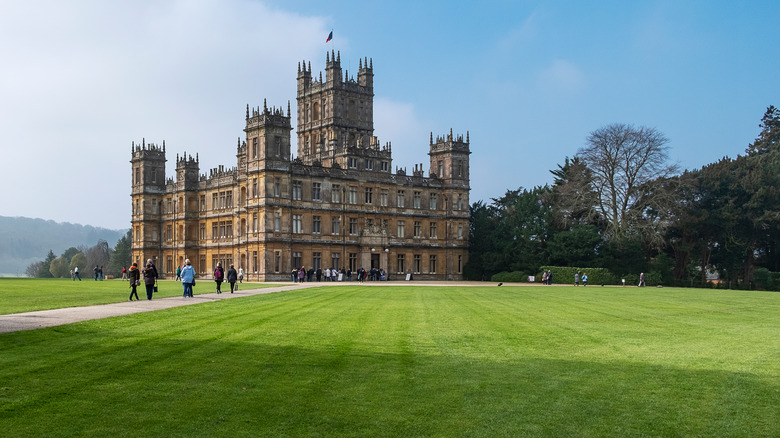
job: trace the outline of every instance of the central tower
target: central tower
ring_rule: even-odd
[[[312,78],[311,63],[299,63],[297,82],[297,94],[298,112],[297,116],[298,156],[305,164],[310,165],[317,162],[327,167],[355,168],[363,165],[366,157],[382,159],[389,163],[390,157],[389,150],[380,149],[377,138],[373,136],[373,61],[367,58],[359,60],[357,79],[350,77],[348,71],[342,72],[340,53],[333,51],[326,53],[325,81],[320,73],[318,78]]]

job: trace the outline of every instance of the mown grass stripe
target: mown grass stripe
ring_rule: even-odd
[[[550,288],[342,287],[317,288],[235,299],[0,336],[0,419],[12,436],[405,436],[777,436],[780,383],[780,332],[777,325],[780,294],[711,291],[692,293],[683,289]]]

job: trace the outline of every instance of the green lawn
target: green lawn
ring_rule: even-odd
[[[80,282],[67,279],[0,278],[0,314],[7,314],[70,307],[112,303],[128,300],[130,293],[129,282],[118,280],[96,281],[88,278]],[[183,294],[182,283],[173,281],[158,281],[158,291],[153,298],[161,298],[179,296]],[[206,280],[197,280],[194,289],[194,294],[215,292],[215,282]],[[260,283],[244,283],[239,285],[241,289],[249,288],[253,289],[274,286]],[[138,298],[146,300],[145,285],[137,286]],[[229,286],[226,282],[221,289],[229,291]]]
[[[124,436],[209,437],[213,436],[390,437],[653,436],[780,437],[780,293],[645,288],[557,287],[380,287],[340,286],[268,294],[24,332],[0,334],[0,420],[4,436]]]

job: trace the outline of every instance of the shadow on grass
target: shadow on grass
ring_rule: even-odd
[[[9,436],[375,436],[383,437],[436,436],[779,436],[777,409],[779,400],[778,383],[756,375],[710,370],[691,370],[629,362],[610,363],[536,358],[485,361],[400,347],[397,353],[383,353],[349,344],[322,343],[309,349],[287,344],[280,338],[275,345],[249,340],[231,341],[219,330],[213,339],[188,340],[187,327],[156,337],[154,333],[114,338],[101,331],[98,322],[86,328],[57,328],[0,337],[0,348],[13,347],[13,359],[6,353],[0,361],[0,420]]]

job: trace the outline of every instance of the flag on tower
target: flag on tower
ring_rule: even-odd
[[[326,43],[331,41],[333,37],[333,31],[331,31],[328,36],[326,40]]]

